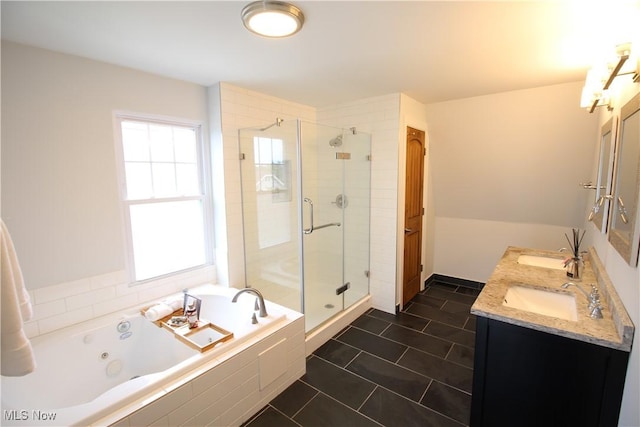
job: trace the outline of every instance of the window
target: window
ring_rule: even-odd
[[[283,141],[280,139],[276,139],[260,137],[254,138],[254,154],[257,180],[256,185],[256,191],[261,191],[276,192],[287,189],[284,181],[287,177],[283,176],[282,167],[284,165],[283,156]]]
[[[259,247],[262,249],[291,241],[291,220],[292,210],[290,205],[291,199],[291,182],[290,161],[285,159],[285,148],[283,139],[259,137],[254,137],[254,154],[257,200],[258,215]]]
[[[201,138],[201,128],[200,124],[152,120],[139,117],[116,115],[120,139],[118,145],[120,168],[121,192],[127,231],[130,273],[134,281],[141,281],[211,263],[207,233],[209,227],[207,203],[209,199],[204,182],[204,167]]]

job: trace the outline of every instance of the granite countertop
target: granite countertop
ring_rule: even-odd
[[[567,277],[565,269],[561,270],[518,264],[519,255],[530,255],[557,258],[561,263],[569,254],[560,252],[514,247],[508,247],[471,309],[472,314],[565,337],[625,351],[630,351],[633,338],[634,326],[593,247],[585,257],[585,265],[582,280],[578,282]],[[577,321],[567,320],[538,314],[504,306],[503,302],[508,288],[515,285],[520,285],[555,292],[575,294],[578,317]],[[596,284],[600,290],[603,319],[593,319],[589,316],[588,301],[584,294],[572,286],[562,290],[561,285],[570,281],[574,282],[588,293],[592,284]]]

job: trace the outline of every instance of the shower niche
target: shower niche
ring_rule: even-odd
[[[245,285],[259,289],[270,300],[305,314],[307,333],[369,294],[370,154],[371,136],[353,129],[343,129],[297,120],[277,120],[272,125],[259,128],[246,128],[239,131],[245,264]]]

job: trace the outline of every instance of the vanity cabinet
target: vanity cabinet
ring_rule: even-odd
[[[472,397],[471,427],[532,426],[582,426],[617,427],[629,352],[614,349],[484,317],[478,316],[476,320],[476,340]]]

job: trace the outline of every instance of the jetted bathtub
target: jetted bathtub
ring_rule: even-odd
[[[232,303],[231,298],[239,290],[211,285],[205,285],[188,291],[202,299],[201,317],[234,334],[233,338],[201,353],[175,337],[173,333],[147,320],[136,310],[90,321],[34,338],[32,342],[37,364],[36,372],[22,377],[2,377],[2,425],[32,426],[37,425],[61,426],[66,425],[87,425],[126,406],[134,400],[154,393],[193,370],[210,365],[214,366],[217,359],[265,332],[276,330],[286,323],[287,315],[295,312],[267,301],[268,317],[258,317],[258,324],[252,324],[255,296],[247,293],[240,296],[237,303]]]

